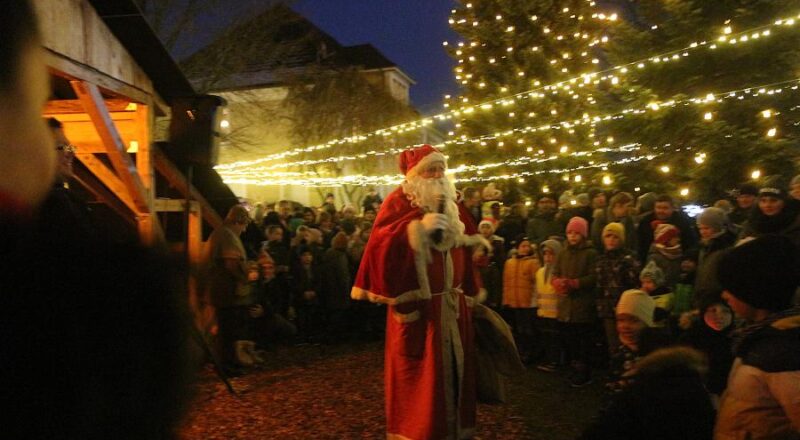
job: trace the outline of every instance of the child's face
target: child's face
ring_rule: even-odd
[[[261,265],[261,274],[264,280],[268,281],[274,278],[275,276],[275,266],[273,263],[269,262]]]
[[[574,246],[579,244],[583,241],[583,237],[580,233],[572,231],[568,231],[567,234],[567,243]]]
[[[283,237],[283,230],[281,229],[274,229],[268,233],[268,240],[271,241],[282,241]]]
[[[550,249],[549,248],[545,248],[542,252],[544,264],[549,265],[553,264],[555,260],[555,256],[554,252]]]
[[[313,259],[313,254],[310,252],[305,252],[300,256],[300,260],[303,265],[309,265],[312,263]]]
[[[614,234],[606,234],[603,238],[603,242],[606,250],[614,250],[619,248],[621,244],[620,238]]]
[[[656,286],[654,282],[651,278],[643,278],[639,281],[641,281],[641,290],[645,291],[645,292],[649,293],[655,290]]]
[[[527,256],[531,254],[531,249],[532,251],[531,245],[529,241],[525,240],[520,243],[517,249],[519,255],[523,256]]]
[[[721,303],[717,303],[707,307],[703,317],[706,324],[711,328],[717,331],[720,331],[728,327],[732,321],[732,313],[729,307]]]
[[[746,320],[752,321],[755,317],[756,313],[756,309],[752,306],[736,297],[729,290],[724,290],[722,294],[723,299],[733,311],[736,315]]]
[[[479,231],[483,237],[488,238],[490,238],[493,234],[492,227],[487,224],[483,224],[479,226]]]
[[[641,332],[646,327],[645,323],[638,318],[629,314],[624,313],[616,315],[616,327],[621,341],[626,342],[638,343]]]
[[[701,239],[706,240],[710,240],[713,236],[717,231],[713,228],[709,226],[701,224],[698,227]]]

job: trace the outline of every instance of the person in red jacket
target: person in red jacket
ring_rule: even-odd
[[[388,305],[385,353],[385,382],[387,439],[434,440],[471,438],[474,434],[476,403],[475,351],[471,309],[482,290],[477,271],[473,266],[471,245],[486,242],[478,236],[464,236],[464,223],[456,203],[456,189],[445,175],[446,161],[442,153],[428,144],[400,153],[400,168],[406,178],[400,187],[387,196],[379,211],[351,293],[352,299],[365,300]]]

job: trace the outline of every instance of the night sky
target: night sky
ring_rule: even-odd
[[[411,99],[415,107],[425,115],[441,111],[442,95],[458,91],[452,70],[455,63],[445,51],[442,42],[446,40],[452,41],[457,39],[457,34],[451,31],[447,20],[454,3],[450,0],[298,0],[292,7],[345,46],[368,43],[372,44],[418,83],[411,88]]]

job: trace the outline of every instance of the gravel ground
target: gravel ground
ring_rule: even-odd
[[[381,343],[360,343],[340,346],[303,346],[279,349],[270,353],[266,366],[231,381],[239,396],[230,395],[210,368],[203,370],[199,376],[195,398],[181,431],[181,439],[267,439],[284,440],[329,439],[384,439],[383,388],[383,351]],[[529,369],[525,374],[509,380],[509,401],[502,405],[478,405],[477,439],[573,439],[597,411],[602,393],[601,386],[596,384],[577,390],[570,388],[562,374]]]

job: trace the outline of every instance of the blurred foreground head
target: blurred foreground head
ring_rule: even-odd
[[[0,42],[0,192],[4,196],[1,200],[12,200],[35,208],[49,190],[55,175],[55,153],[51,136],[41,115],[43,107],[50,95],[49,77],[45,65],[45,52],[41,45],[36,17],[30,3],[26,0],[0,0],[0,28],[4,31]]]

